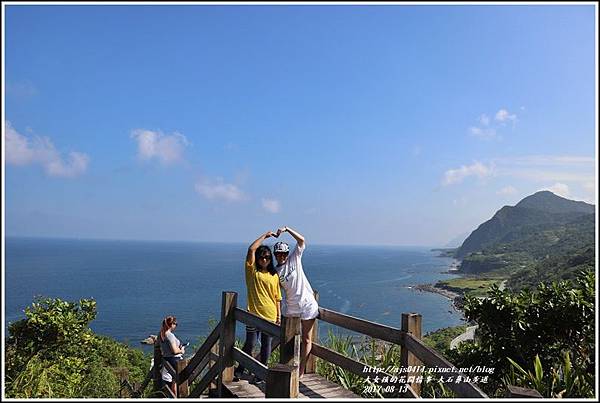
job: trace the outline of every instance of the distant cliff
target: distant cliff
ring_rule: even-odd
[[[455,257],[462,260],[460,271],[464,273],[480,273],[503,269],[506,275],[510,275],[509,288],[520,288],[525,285],[532,285],[540,281],[546,281],[573,277],[580,268],[593,267],[595,252],[595,205],[566,199],[547,191],[541,191],[525,198],[514,206],[505,206],[498,210],[491,219],[485,222],[472,232],[455,253]]]
[[[556,232],[566,225],[589,222],[594,222],[594,205],[582,202],[569,200],[556,195],[548,191],[541,191],[523,199],[516,206],[504,206],[489,220],[480,225],[476,230],[471,233],[456,252],[456,257],[462,259],[471,253],[481,251],[499,244],[508,243],[525,239],[533,234],[547,231]]]

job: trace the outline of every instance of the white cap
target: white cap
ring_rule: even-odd
[[[289,247],[287,243],[283,242],[279,242],[275,243],[273,251],[276,253],[280,252],[283,253],[289,253]]]

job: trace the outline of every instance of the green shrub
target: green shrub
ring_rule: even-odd
[[[570,353],[565,351],[563,360],[557,368],[551,368],[550,371],[544,369],[541,360],[537,354],[533,362],[533,371],[524,369],[517,363],[509,358],[508,359],[512,366],[511,370],[505,379],[505,383],[507,384],[536,389],[542,396],[550,398],[568,398],[585,396],[590,397],[594,396],[594,377],[592,373],[585,372],[580,368],[574,368],[571,362]]]
[[[9,336],[6,343],[6,396],[13,398],[37,398],[118,397],[121,386],[119,374],[127,374],[130,382],[141,382],[149,369],[150,358],[141,351],[130,347],[107,337],[97,335],[88,328],[89,324],[96,316],[96,302],[91,299],[82,299],[77,303],[69,302],[56,298],[37,298],[25,311],[26,318],[9,325]]]
[[[595,280],[593,271],[581,272],[576,281],[567,281],[555,282],[549,285],[541,283],[535,291],[525,290],[515,294],[507,290],[502,291],[493,285],[486,299],[466,298],[464,306],[465,315],[468,320],[475,321],[479,326],[475,341],[461,343],[457,349],[449,352],[451,361],[457,366],[462,367],[484,364],[495,369],[488,384],[480,385],[488,394],[503,395],[506,385],[506,377],[516,368],[511,361],[522,368],[527,368],[537,357],[550,368],[558,371],[566,353],[571,357],[573,370],[581,374],[593,374],[595,366],[594,336],[595,294]],[[544,372],[544,384],[551,382],[552,370]],[[586,395],[581,397],[590,397],[594,395]]]
[[[451,341],[458,336],[466,331],[467,327],[466,325],[459,325],[461,326],[448,327],[444,328],[425,334],[423,338],[423,342],[429,347],[437,351],[441,354],[445,354],[447,350],[449,350]]]

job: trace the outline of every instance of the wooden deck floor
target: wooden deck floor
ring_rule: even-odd
[[[299,392],[299,398],[321,398],[332,399],[341,398],[346,399],[359,398],[361,397],[348,390],[332,382],[327,380],[316,374],[305,374],[300,381]],[[249,383],[248,379],[241,379],[236,382],[228,382],[223,384],[231,393],[234,397],[241,398],[265,398],[264,387],[264,383],[258,386]]]

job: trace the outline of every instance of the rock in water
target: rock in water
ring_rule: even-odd
[[[155,335],[151,335],[145,339],[141,341],[141,344],[153,345],[155,342],[157,338],[157,336]]]

